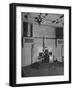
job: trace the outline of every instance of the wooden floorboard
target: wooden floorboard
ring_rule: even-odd
[[[53,76],[60,75],[64,75],[64,63],[63,62],[59,63],[60,62],[54,63],[46,63],[38,62],[36,63],[35,63],[31,65],[23,67],[22,68],[22,77],[28,77],[41,76]]]

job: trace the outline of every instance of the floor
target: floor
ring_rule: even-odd
[[[46,63],[38,62],[35,63],[29,66],[22,67],[22,77],[29,77],[42,76],[53,76],[60,75],[64,75],[64,63],[62,62]]]

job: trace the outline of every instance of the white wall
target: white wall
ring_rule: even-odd
[[[69,5],[73,5],[73,0],[1,0],[0,3],[0,43],[1,41],[0,46],[0,89],[3,90],[21,90],[19,89],[24,90],[24,89],[26,90],[30,90],[28,89],[32,90],[36,89],[34,90],[49,90],[47,89],[52,90],[73,90],[73,83],[72,84],[68,84],[54,85],[39,86],[29,87],[21,87],[13,88],[8,86],[9,80],[9,3],[15,2],[18,3],[16,2],[25,3],[35,3],[40,4],[38,3],[42,4],[55,5],[67,5],[65,6]],[[72,47],[73,45],[73,40],[72,40]],[[72,82],[73,82],[73,78],[72,77]],[[72,49],[73,52],[73,47]],[[73,70],[72,73],[73,75]],[[73,37],[73,35],[72,36],[73,39]],[[71,63],[73,64],[73,62]],[[73,69],[73,65],[72,66]],[[73,34],[73,31],[72,33]]]
[[[38,39],[40,38],[35,38],[33,41],[33,43],[26,43],[24,41],[24,46],[22,50],[22,66],[26,66],[31,64],[36,62],[40,60],[38,60],[39,51],[40,53],[39,49],[40,47],[42,51],[43,45],[43,36],[45,37],[52,38],[56,38],[55,27],[45,26],[41,25],[33,24],[33,37],[42,37],[42,38]],[[51,49],[52,51],[52,53],[54,58],[52,59],[56,60],[56,59],[61,62],[62,60],[62,53],[61,55],[62,51],[61,53],[62,46],[60,43],[59,45],[57,41],[57,46],[56,48],[55,41],[56,43],[55,39],[45,39],[44,42],[46,48],[47,46],[48,50]],[[33,53],[31,51],[32,44],[34,45],[33,49]],[[32,53],[34,55],[31,56]],[[32,63],[30,62],[32,61]],[[32,60],[31,59],[32,57]]]
[[[38,57],[39,53],[38,48],[41,47],[42,49],[43,45],[43,36],[46,37],[51,38],[55,38],[56,36],[55,31],[55,27],[46,26],[33,24],[33,37],[42,37],[42,39],[36,38],[33,40],[33,43],[25,43],[24,41],[24,46],[22,50],[22,66],[26,66],[31,64],[31,45],[33,44],[34,45],[33,50],[34,54],[33,52],[32,60],[32,63],[34,63],[38,61]],[[55,56],[55,39],[45,39],[44,42],[45,43],[45,47],[49,48],[47,49],[51,48],[53,53],[53,56]],[[30,28],[29,27],[29,29],[30,29]],[[59,52],[58,51],[58,53],[59,53]]]
[[[33,24],[33,37],[41,37],[45,36],[43,37],[55,38],[55,28],[53,27],[43,25],[45,26],[41,25],[39,25]]]
[[[31,64],[31,43],[26,43],[25,42],[24,47],[22,50],[22,66],[26,66]]]

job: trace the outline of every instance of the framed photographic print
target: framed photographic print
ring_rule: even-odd
[[[71,7],[69,6],[62,6],[46,5],[28,4],[27,4],[14,3],[10,4],[10,86],[24,86],[39,85],[58,84],[71,83]]]

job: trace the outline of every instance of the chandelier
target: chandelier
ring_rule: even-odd
[[[46,13],[44,17],[43,18],[41,13],[36,17],[35,16],[34,21],[38,23],[39,25],[42,24],[43,20],[48,14]]]

